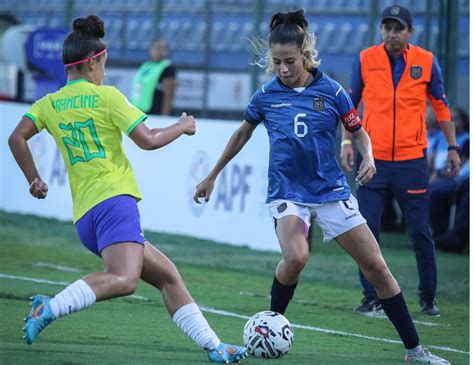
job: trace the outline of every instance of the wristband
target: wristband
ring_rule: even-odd
[[[461,151],[461,150],[459,145],[452,145],[448,146],[448,151],[455,150],[459,155]]]
[[[343,139],[341,143],[341,147],[345,145],[352,145],[352,141],[349,139]]]

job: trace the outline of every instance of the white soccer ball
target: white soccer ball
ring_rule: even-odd
[[[278,358],[283,356],[289,352],[293,343],[293,330],[291,325],[287,319],[282,315],[278,313],[270,311],[263,311],[256,314],[249,319],[244,327],[243,336],[243,341],[245,346],[250,354],[258,358]]]

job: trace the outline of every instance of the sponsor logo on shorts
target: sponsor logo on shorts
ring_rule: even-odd
[[[357,216],[358,216],[358,213],[355,213],[349,216],[345,217],[345,220],[348,220]]]
[[[277,207],[278,214],[279,213],[283,213],[287,208],[287,203],[283,203],[281,204]]]

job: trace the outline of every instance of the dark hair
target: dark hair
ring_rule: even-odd
[[[300,10],[287,12],[286,13],[280,12],[274,14],[271,19],[270,24],[270,29],[269,44],[270,48],[274,44],[282,44],[295,43],[300,48],[302,48],[306,35],[306,28],[309,26],[305,16],[304,10]]]
[[[102,40],[105,34],[104,22],[98,17],[94,15],[90,15],[86,18],[78,18],[73,21],[73,31],[66,38],[63,45],[62,56],[63,63],[66,64],[76,62],[84,59],[98,53],[106,48],[105,44]],[[83,64],[79,64],[71,67],[82,68]]]

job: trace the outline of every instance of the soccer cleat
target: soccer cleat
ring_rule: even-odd
[[[380,302],[378,298],[372,298],[364,297],[361,302],[361,304],[357,307],[353,309],[354,312],[362,314],[371,317],[383,317],[385,314]]]
[[[421,313],[425,315],[434,317],[438,317],[440,316],[440,312],[437,306],[436,305],[434,300],[429,301],[429,300],[420,299]]]
[[[218,347],[212,350],[208,350],[208,354],[209,360],[213,363],[238,363],[247,356],[247,350],[243,347],[231,345],[229,344],[221,343]]]
[[[40,295],[37,295],[31,299],[33,299],[32,304],[32,309],[30,313],[26,319],[26,324],[24,328],[25,335],[23,337],[27,344],[32,344],[35,340],[38,334],[49,324],[56,319],[50,308],[49,303],[52,298]]]
[[[408,355],[408,353],[405,357],[405,361],[408,362],[417,362],[430,364],[441,365],[450,365],[450,362],[442,358],[432,354],[431,353],[426,347],[420,346],[420,351],[413,355]]]

